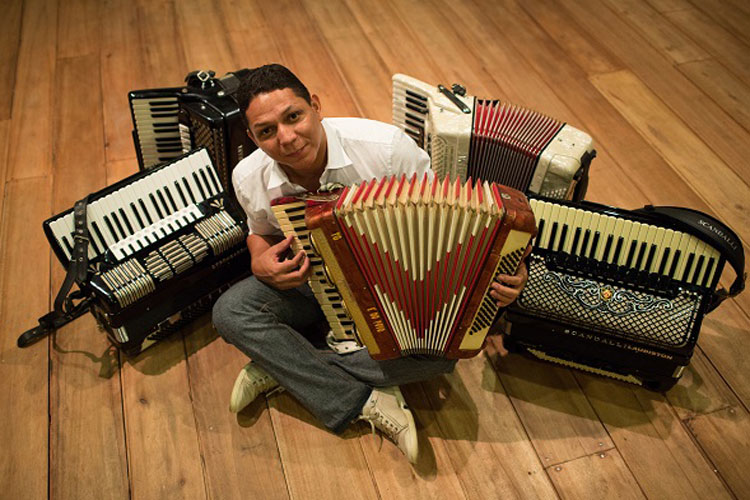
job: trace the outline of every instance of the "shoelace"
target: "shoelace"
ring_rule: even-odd
[[[375,435],[376,426],[375,422],[379,420],[384,427],[380,430],[385,433],[398,445],[397,436],[400,430],[399,425],[395,423],[384,414],[375,408],[372,415],[367,416],[363,415],[359,416],[358,420],[362,420],[369,423],[372,431],[372,435]],[[381,447],[382,445],[382,434],[381,436]]]

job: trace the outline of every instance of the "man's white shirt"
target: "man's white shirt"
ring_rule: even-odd
[[[328,161],[320,180],[321,185],[336,182],[347,185],[382,177],[405,174],[409,178],[415,173],[421,177],[426,173],[431,179],[430,160],[426,152],[418,147],[415,142],[395,126],[381,122],[358,118],[324,118],[322,122],[326,135]],[[270,208],[271,199],[303,193],[305,188],[291,182],[277,162],[259,149],[238,163],[233,172],[232,178],[237,199],[247,215],[249,233],[263,235],[282,235],[279,225]]]

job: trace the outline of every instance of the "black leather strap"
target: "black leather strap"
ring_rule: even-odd
[[[728,298],[735,296],[744,290],[746,278],[744,249],[741,240],[730,228],[711,216],[696,210],[680,207],[661,206],[657,207],[648,205],[636,211],[669,219],[675,223],[710,244],[721,253],[722,257],[731,265],[737,277],[728,290],[722,288],[714,292],[708,307],[707,312],[711,311]]]
[[[88,195],[85,198],[77,202],[74,207],[74,246],[73,251],[65,279],[54,301],[54,310],[39,318],[37,326],[25,332],[18,338],[17,343],[18,347],[25,347],[34,343],[59,328],[87,312],[90,306],[91,297],[81,289],[70,293],[72,286],[76,281],[79,285],[85,282],[87,274],[89,237],[86,220],[86,209],[88,202]]]

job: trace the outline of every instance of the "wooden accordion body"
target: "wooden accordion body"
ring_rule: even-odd
[[[526,196],[516,190],[491,183],[475,184],[414,178],[392,177],[351,186],[324,197],[283,198],[273,201],[274,212],[286,234],[294,234],[310,258],[313,269],[310,284],[336,336],[345,338],[350,335],[367,347],[372,358],[381,360],[416,354],[453,358],[472,357],[480,352],[498,309],[495,301],[489,294],[491,284],[497,275],[514,273],[536,228]]]

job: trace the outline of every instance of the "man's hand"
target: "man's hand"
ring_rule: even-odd
[[[279,290],[287,290],[301,285],[305,282],[310,271],[310,262],[304,251],[301,251],[290,260],[285,260],[284,256],[290,247],[294,236],[289,236],[276,244],[271,246],[265,251],[253,259],[252,266],[253,273],[257,279]]]
[[[518,298],[528,279],[528,271],[524,261],[522,260],[516,272],[513,276],[503,274],[498,276],[497,279],[491,286],[490,296],[497,301],[498,307],[506,307]],[[530,253],[532,247],[528,247],[525,252],[523,259]]]

